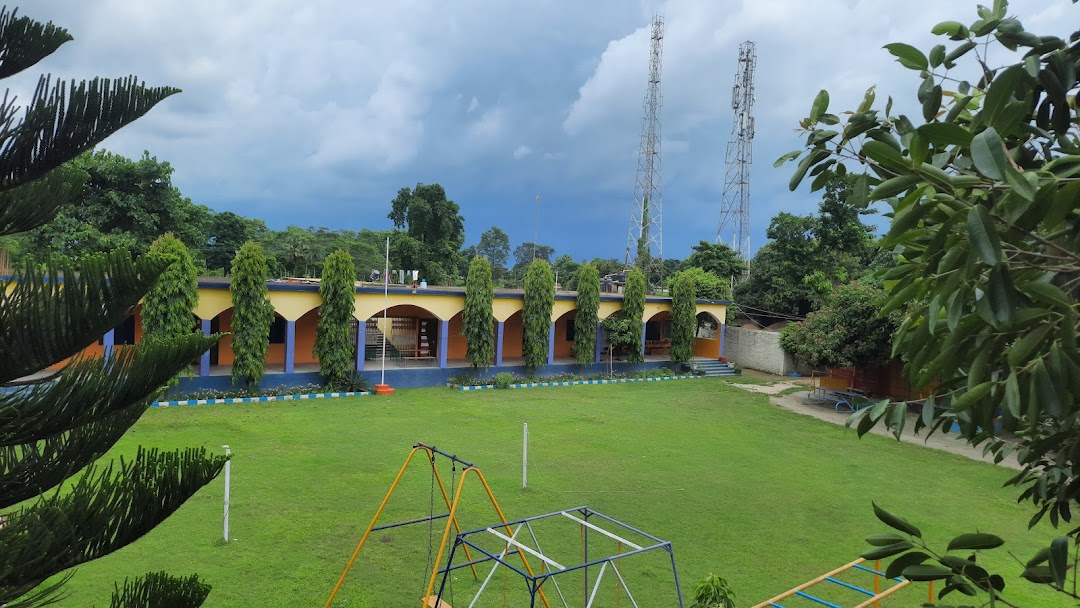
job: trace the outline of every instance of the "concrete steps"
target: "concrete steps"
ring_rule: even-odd
[[[740,374],[739,370],[731,362],[723,362],[713,359],[694,359],[694,365],[698,370],[702,371],[705,377],[712,377],[735,376]]]

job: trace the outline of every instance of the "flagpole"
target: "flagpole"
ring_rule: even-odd
[[[382,366],[380,384],[385,385],[385,364],[387,333],[389,331],[387,322],[388,304],[389,261],[389,249],[390,237],[386,238],[386,253],[384,273],[384,313],[383,317],[384,323],[383,329],[382,360]]]

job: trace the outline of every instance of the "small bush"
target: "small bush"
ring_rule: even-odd
[[[496,388],[503,389],[509,388],[510,384],[514,383],[515,379],[514,375],[508,372],[500,372],[494,376],[493,383]]]
[[[734,608],[735,604],[734,600],[735,594],[725,579],[710,573],[697,584],[694,589],[694,601],[690,608]]]

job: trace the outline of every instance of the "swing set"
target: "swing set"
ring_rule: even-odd
[[[641,553],[661,549],[669,553],[679,608],[683,603],[671,543],[658,538],[584,506],[511,521],[507,520],[483,474],[474,464],[425,443],[415,443],[361,538],[325,604],[325,608],[330,608],[360,552],[373,532],[428,522],[429,529],[428,562],[424,572],[430,571],[424,593],[418,600],[424,608],[451,608],[454,601],[452,571],[470,568],[474,580],[479,581],[478,565],[494,562],[468,606],[474,608],[499,568],[503,569],[503,607],[507,605],[509,575],[513,573],[523,579],[528,590],[530,608],[537,606],[537,598],[545,608],[552,605],[543,587],[549,580],[563,608],[571,608],[557,580],[565,580],[570,572],[582,575],[581,604],[584,608],[592,608],[598,596],[602,578],[610,571],[615,577],[616,606],[624,593],[632,606],[638,607],[617,564],[618,560]],[[427,516],[393,523],[378,525],[384,510],[417,453],[424,453],[431,470],[429,512]],[[544,554],[533,525],[544,523],[553,531],[559,523],[579,528],[582,541],[581,562],[567,566]],[[458,510],[465,483],[474,478],[479,481],[499,520],[491,525],[463,531],[458,518]],[[433,522],[447,519],[436,556],[432,562]],[[451,470],[449,493],[437,466],[437,458],[449,459]],[[597,550],[597,535],[615,542],[615,551],[611,553]],[[436,489],[448,511],[438,514],[434,512]],[[456,534],[444,566],[452,528]],[[590,590],[589,568],[598,572]],[[619,527],[619,535],[598,524]],[[462,563],[453,563],[459,553],[465,557]],[[538,570],[533,568],[530,557],[539,562]],[[461,466],[460,481],[456,473]]]

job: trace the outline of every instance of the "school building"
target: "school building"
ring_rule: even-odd
[[[449,377],[467,368],[465,339],[461,332],[466,290],[448,287],[414,288],[408,285],[391,285],[384,299],[383,284],[356,283],[355,310],[350,327],[356,347],[356,369],[375,382],[382,372],[384,343],[386,381],[394,387],[443,385]],[[318,383],[318,361],[313,352],[321,301],[318,280],[295,279],[268,282],[268,296],[276,315],[269,332],[270,344],[264,386]],[[594,373],[608,367],[601,330],[595,344],[579,345],[574,344],[574,323],[577,312],[575,292],[555,293],[546,366],[537,371],[541,374],[588,371]],[[496,355],[487,376],[502,371],[522,371],[523,290],[497,289],[494,294],[493,308]],[[199,300],[194,312],[204,334],[231,331],[233,312],[228,278],[199,278]],[[669,361],[671,298],[648,296],[642,322],[644,326],[642,345],[647,367],[659,367]],[[723,356],[723,335],[728,301],[697,300],[698,329],[694,347],[695,356],[714,360]],[[181,390],[228,387],[233,357],[230,336],[226,336],[197,362],[194,378],[182,380]],[[87,350],[108,358],[113,351],[138,342],[141,336],[140,306],[135,307],[126,320]],[[600,294],[599,316],[602,320],[622,307],[622,294]],[[582,370],[573,359],[576,347],[592,350],[595,369]]]

